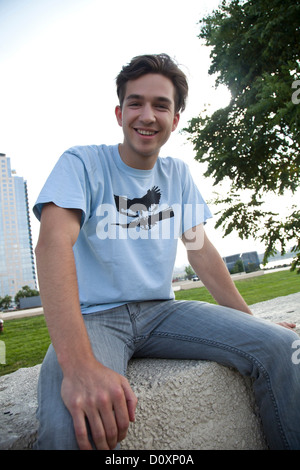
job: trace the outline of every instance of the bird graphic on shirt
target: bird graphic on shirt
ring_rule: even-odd
[[[118,211],[121,213],[131,217],[139,217],[142,212],[149,211],[154,205],[154,209],[159,204],[161,196],[161,192],[157,186],[152,187],[154,188],[148,190],[146,194],[140,198],[136,198],[130,199],[126,197],[114,195],[115,203]]]
[[[139,198],[138,197],[131,199],[124,196],[120,196],[114,195],[115,202],[118,212],[134,219],[128,223],[115,223],[124,228],[129,228],[138,227],[149,230],[160,221],[169,218],[174,217],[174,213],[171,207],[159,212],[155,212],[158,208],[161,197],[160,189],[156,186],[153,186],[145,195]]]

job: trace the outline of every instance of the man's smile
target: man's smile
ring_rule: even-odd
[[[152,136],[158,133],[158,131],[152,130],[147,130],[143,129],[135,128],[135,131],[139,134],[145,136]]]

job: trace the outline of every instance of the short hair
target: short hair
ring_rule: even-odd
[[[174,61],[166,54],[158,54],[156,55],[143,55],[134,57],[129,64],[124,66],[116,78],[117,92],[121,108],[122,107],[126,91],[126,85],[129,80],[134,80],[148,73],[160,74],[170,79],[175,88],[175,112],[181,112],[185,109],[188,92],[188,85],[186,76]]]

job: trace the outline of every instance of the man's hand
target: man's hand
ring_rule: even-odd
[[[288,322],[278,322],[277,324],[284,327],[288,329],[294,330],[296,328],[296,324]]]
[[[137,403],[137,399],[126,378],[110,369],[105,367],[95,360],[95,362],[86,368],[75,371],[72,375],[65,375],[63,380],[61,392],[64,403],[72,415],[76,437],[80,450],[91,450],[92,446],[88,438],[86,420],[88,421],[95,446],[99,450],[107,450],[114,449],[118,442],[122,441],[126,436],[129,425],[135,418],[135,411]]]

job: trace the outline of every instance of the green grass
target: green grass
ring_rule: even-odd
[[[287,270],[283,270],[277,272],[265,274],[260,276],[235,281],[236,286],[248,305],[272,299],[278,297],[300,292],[300,276],[294,272]],[[201,288],[178,291],[175,294],[177,300],[198,300],[216,303],[205,287],[199,287]]]
[[[6,364],[0,364],[0,376],[13,372],[22,367],[30,367],[42,362],[50,342],[49,336],[44,317],[40,316],[11,320],[4,320],[4,331],[0,336],[0,340],[5,343],[6,355]],[[235,281],[236,286],[249,305],[255,303],[290,294],[300,292],[300,276],[295,273],[286,270],[237,281]],[[205,287],[175,292],[177,300],[199,300],[211,302],[215,302]]]
[[[45,320],[43,315],[38,316],[9,320],[6,321],[4,316],[4,327],[3,332],[0,336],[0,340],[5,343],[5,364],[0,364],[0,376],[13,372],[20,368],[33,366],[42,362],[43,359],[50,343],[50,340]]]

